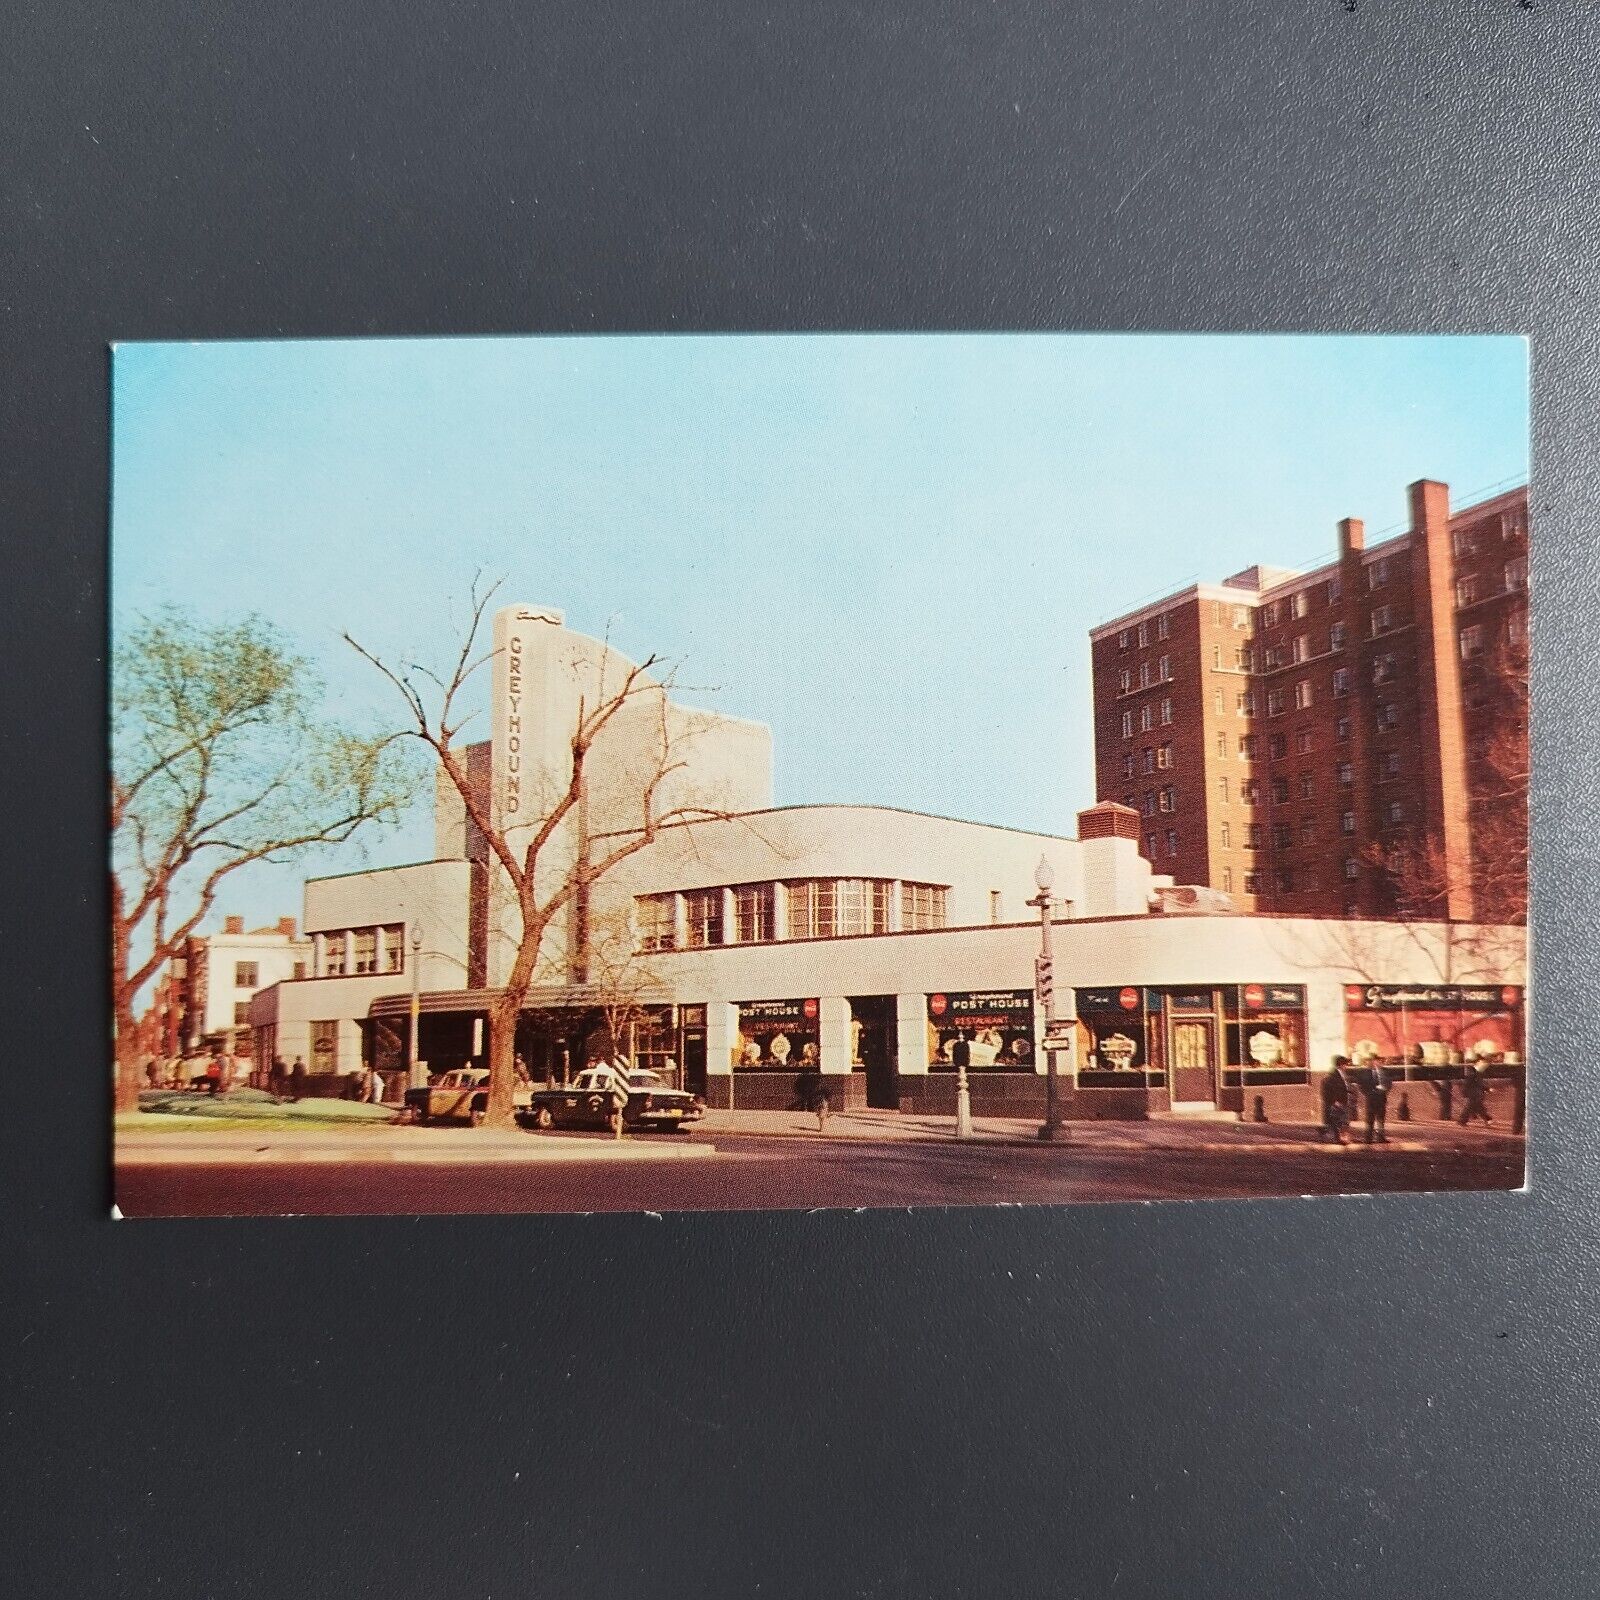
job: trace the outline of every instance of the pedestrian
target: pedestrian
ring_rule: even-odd
[[[971,1065],[971,1045],[965,1032],[963,1031],[958,1034],[951,1051],[951,1061],[958,1074],[965,1074]]]
[[[160,1071],[158,1058],[153,1054],[146,1057],[144,1065],[144,1075],[148,1089],[156,1089],[160,1087]]]
[[[1375,1058],[1369,1065],[1366,1080],[1363,1087],[1366,1124],[1366,1141],[1369,1145],[1375,1142],[1387,1142],[1386,1131],[1387,1104],[1390,1087],[1390,1076],[1388,1068]]]
[[[302,1058],[297,1056],[290,1070],[289,1081],[289,1097],[291,1101],[297,1101],[304,1097],[307,1088],[308,1071]]]
[[[1320,1088],[1323,1121],[1318,1138],[1329,1134],[1338,1145],[1345,1144],[1345,1130],[1349,1120],[1350,1085],[1346,1070],[1350,1064],[1347,1056],[1335,1055],[1330,1071],[1323,1078]]]
[[[1482,1066],[1474,1061],[1465,1068],[1462,1082],[1463,1108],[1458,1121],[1463,1128],[1472,1120],[1477,1119],[1490,1126],[1492,1120],[1485,1103],[1486,1082]]]
[[[370,1104],[381,1104],[384,1093],[384,1081],[381,1073],[374,1066],[369,1073],[368,1097]]]
[[[205,1077],[210,1094],[214,1097],[221,1093],[223,1086],[223,1077],[224,1069],[221,1055],[215,1055],[210,1060],[205,1069]]]
[[[276,1097],[283,1097],[286,1091],[288,1070],[287,1066],[282,1057],[278,1056],[274,1058],[270,1074],[269,1083],[270,1092]]]

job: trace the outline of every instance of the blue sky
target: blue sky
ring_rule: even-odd
[[[505,578],[504,599],[558,605],[572,627],[678,661],[686,698],[769,723],[774,731],[777,802],[874,802],[1060,833],[1093,797],[1087,630],[1097,622],[1197,578],[1213,581],[1250,564],[1312,565],[1332,552],[1339,517],[1362,516],[1372,536],[1404,526],[1406,484],[1422,476],[1447,480],[1459,504],[1528,473],[1526,346],[1514,337],[904,335],[591,337],[119,345],[114,357],[113,627],[170,600],[213,620],[259,610],[287,630],[321,666],[342,712],[396,721],[394,694],[340,639],[345,628],[382,652],[431,663],[451,654],[474,573]],[[304,876],[431,855],[431,817],[422,803],[404,826],[297,866],[257,869],[218,906],[257,923],[299,911]]]

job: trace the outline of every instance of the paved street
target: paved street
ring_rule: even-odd
[[[700,1159],[681,1159],[684,1142],[667,1139],[593,1140],[588,1159],[569,1149],[553,1161],[528,1134],[519,1158],[458,1160],[444,1152],[408,1151],[401,1159],[344,1161],[332,1149],[309,1159],[186,1162],[180,1146],[157,1161],[124,1164],[117,1173],[117,1200],[126,1215],[656,1211],[1110,1201],[1520,1187],[1523,1171],[1522,1140],[1435,1124],[1409,1129],[1390,1147],[1321,1147],[1298,1129],[1249,1130],[1225,1124],[1075,1125],[1067,1145],[1050,1147],[988,1127],[989,1138],[966,1146],[903,1126],[880,1134],[866,1117],[854,1132],[843,1116],[825,1138],[805,1129],[803,1118],[766,1123],[759,1132],[725,1125],[689,1136],[702,1150]],[[379,1136],[404,1142],[407,1129]]]

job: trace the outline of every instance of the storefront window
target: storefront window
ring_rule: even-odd
[[[1223,990],[1225,1065],[1233,1075],[1223,1080],[1237,1087],[1241,1067],[1250,1083],[1305,1081],[1306,1070],[1305,986],[1267,983],[1228,985]]]
[[[735,940],[742,943],[771,941],[774,937],[775,919],[775,887],[771,883],[741,886],[734,889]]]
[[[1522,1058],[1522,988],[1512,985],[1351,984],[1346,987],[1347,1041],[1352,1059],[1379,1059],[1423,1074],[1457,1067],[1467,1060],[1518,1063]]]
[[[1094,1086],[1102,1073],[1114,1082],[1120,1079],[1138,1085],[1151,1064],[1149,1058],[1146,995],[1142,988],[1130,985],[1101,989],[1077,989],[1074,997],[1080,1025],[1087,1037],[1084,1066],[1079,1075],[1079,1082]]]
[[[820,1067],[819,1001],[815,998],[742,1002],[738,1007],[738,1032],[732,1051],[732,1064],[737,1069],[779,1071]]]
[[[310,1069],[313,1073],[330,1074],[338,1071],[338,1020],[311,1021],[310,1027],[311,1041],[311,1056]]]
[[[1034,1071],[1033,991],[1027,990],[956,993],[941,992],[930,995],[927,1002],[929,1069],[934,1072],[957,1071],[954,1054],[957,1041],[966,1038],[970,1071]]]

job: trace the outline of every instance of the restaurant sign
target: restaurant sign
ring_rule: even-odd
[[[1034,1047],[1034,995],[1031,988],[1011,991],[941,992],[928,995],[929,1062],[936,1068],[950,1067],[955,1042],[964,1035],[968,1043],[971,1068],[1032,1068]]]
[[[736,1066],[785,1069],[793,1065],[813,1065],[819,1060],[819,1001],[815,998],[741,1002],[738,1006],[738,1037],[732,1054]]]
[[[1502,1012],[1512,1010],[1522,1004],[1522,987],[1509,985],[1425,985],[1347,984],[1345,988],[1345,1002],[1348,1011],[1393,1011],[1398,1010]]]

